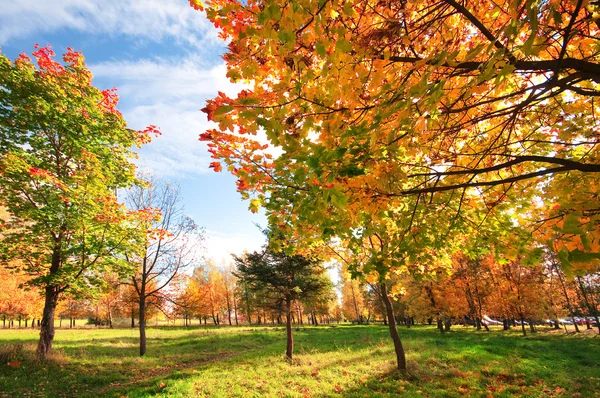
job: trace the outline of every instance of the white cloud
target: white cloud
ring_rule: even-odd
[[[217,263],[227,263],[231,261],[231,254],[241,255],[246,251],[250,252],[259,250],[264,243],[264,236],[260,233],[249,234],[237,233],[222,233],[215,231],[208,230],[206,234],[207,238],[205,245],[206,247],[206,253],[205,258],[214,260]]]
[[[24,37],[36,33],[51,33],[64,29],[73,29],[88,33],[115,35],[129,35],[145,40],[159,41],[169,38],[198,46],[207,42],[217,42],[216,32],[200,12],[193,10],[185,0],[31,0],[3,1],[0,17],[0,45],[14,38]]]
[[[167,60],[163,59],[108,62],[89,66],[95,76],[118,87],[119,94],[125,105],[121,109],[129,125],[133,128],[140,129],[149,124],[157,125],[163,134],[141,150],[138,164],[142,167],[151,169],[155,173],[165,176],[177,177],[208,172],[209,155],[204,144],[198,141],[198,135],[213,126],[199,109],[203,107],[206,99],[215,97],[220,90],[233,96],[242,88],[229,82],[224,64],[208,68],[203,67],[201,62],[190,58],[181,60]]]

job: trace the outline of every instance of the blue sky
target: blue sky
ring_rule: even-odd
[[[236,190],[233,177],[225,173],[215,173],[207,167],[211,160],[205,145],[197,140],[199,134],[211,126],[199,109],[204,107],[206,99],[214,97],[219,90],[233,95],[239,88],[228,82],[225,76],[225,67],[221,57],[225,50],[225,44],[217,38],[216,31],[201,13],[192,9],[187,0],[18,0],[4,3],[0,15],[0,49],[11,59],[24,51],[31,53],[34,44],[51,45],[59,57],[68,46],[83,52],[89,67],[94,75],[94,85],[100,89],[117,87],[120,98],[120,109],[131,128],[139,129],[151,124],[157,125],[163,134],[139,152],[140,158],[137,163],[142,168],[180,184],[187,214],[207,230],[207,256],[219,261],[229,259],[229,254],[258,249],[265,240],[254,224],[266,225],[265,216],[250,213]]]

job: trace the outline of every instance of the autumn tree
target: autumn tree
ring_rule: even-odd
[[[157,130],[152,126],[143,131],[130,130],[116,107],[118,99],[115,89],[101,91],[92,85],[92,76],[85,64],[81,54],[69,48],[63,57],[64,63],[55,61],[50,47],[37,47],[33,54],[38,63],[37,68],[26,54],[22,54],[13,62],[0,54],[0,203],[12,215],[4,225],[0,247],[2,263],[18,260],[20,271],[28,275],[28,286],[38,286],[44,293],[45,302],[37,353],[44,358],[50,351],[54,337],[54,322],[55,310],[60,294],[71,288],[89,289],[95,286],[102,271],[108,269],[124,274],[131,268],[117,255],[135,242],[135,214],[126,210],[116,199],[115,190],[135,184],[132,146],[145,144]]]
[[[363,315],[364,303],[364,291],[363,286],[361,286],[358,280],[354,279],[344,278],[342,281],[341,291],[342,297],[342,311],[345,318],[349,320],[352,320],[358,323],[363,323],[364,313]]]
[[[541,242],[549,239],[548,232],[562,231],[554,243],[563,263],[585,264],[597,262],[599,241],[596,172],[600,171],[597,146],[597,84],[600,79],[597,45],[599,28],[595,14],[598,6],[584,0],[570,2],[488,1],[474,3],[445,0],[385,2],[310,2],[210,0],[205,11],[229,46],[225,57],[229,79],[250,85],[233,99],[220,92],[203,110],[219,127],[200,134],[216,161],[210,165],[217,172],[225,167],[238,179],[237,186],[254,211],[264,205],[272,225],[289,236],[300,233],[303,242],[339,236],[357,253],[367,254],[353,272],[372,277],[386,294],[391,273],[425,269],[443,247],[452,229],[476,228],[510,207],[524,226],[534,228]],[[403,354],[394,328],[390,329],[401,368]],[[268,145],[254,137],[265,132]],[[200,1],[189,1],[196,8],[204,8]],[[274,158],[273,147],[281,154]]]
[[[599,33],[598,3],[582,0],[569,2],[491,1],[469,3],[450,0],[402,1],[395,3],[344,2],[291,4],[274,0],[253,2],[207,1],[207,14],[230,44],[225,58],[231,81],[253,81],[251,89],[242,91],[234,100],[221,93],[204,108],[210,119],[219,122],[219,130],[210,130],[201,137],[212,143],[211,151],[237,174],[242,192],[258,183],[278,191],[293,187],[307,189],[297,182],[302,175],[331,192],[350,185],[354,196],[376,199],[405,195],[434,195],[445,202],[453,195],[461,195],[464,202],[477,201],[480,207],[491,207],[509,200],[509,191],[526,198],[536,194],[557,207],[546,218],[555,221],[547,225],[560,229],[566,217],[575,220],[558,243],[566,254],[578,250],[589,253],[597,252],[598,232],[594,225],[598,213],[590,199],[597,193],[596,174],[600,169],[595,131],[598,127],[597,85],[600,80],[597,45]],[[263,127],[270,143],[283,149],[285,168],[269,159],[262,146],[249,138]],[[390,174],[401,183],[390,185],[387,178],[367,178]],[[201,9],[199,1],[191,0],[191,5]],[[258,194],[258,204],[267,198]],[[581,260],[576,251],[571,260]],[[295,180],[282,177],[294,173]]]
[[[125,255],[126,260],[136,272],[127,283],[133,287],[137,295],[140,339],[140,356],[144,355],[146,351],[146,313],[147,301],[152,297],[158,297],[165,292],[170,282],[179,275],[196,260],[204,238],[203,232],[192,219],[186,216],[182,207],[179,187],[172,183],[161,180],[147,176],[145,184],[132,187],[127,193],[126,203],[130,209],[147,216],[139,226],[143,240],[143,250],[130,252]]]
[[[286,332],[287,338],[286,357],[291,360],[293,356],[292,311],[292,305],[295,300],[304,299],[317,295],[331,287],[331,281],[321,276],[326,272],[320,261],[297,255],[288,255],[283,252],[275,252],[266,245],[262,251],[250,253],[234,258],[237,268],[237,275],[241,282],[247,284],[252,290],[261,291],[268,295],[275,306],[284,307],[286,314]]]
[[[77,326],[76,321],[89,312],[89,301],[73,295],[65,295],[59,302],[56,310],[62,322],[63,317],[69,319],[69,329]]]

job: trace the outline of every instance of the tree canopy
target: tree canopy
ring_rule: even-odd
[[[13,62],[0,54],[0,204],[8,210],[10,217],[3,223],[1,252],[3,264],[16,260],[20,269],[29,276],[28,284],[44,288],[46,299],[40,343],[37,351],[43,356],[50,350],[53,336],[53,316],[59,294],[68,289],[88,289],[99,283],[103,271],[110,268],[126,273],[129,268],[119,253],[136,243],[135,221],[148,216],[145,212],[130,212],[116,199],[115,190],[135,184],[134,166],[130,161],[136,156],[131,147],[148,142],[158,131],[153,125],[142,131],[129,130],[117,107],[118,99],[115,89],[102,91],[92,86],[92,76],[85,64],[82,54],[69,48],[63,57],[64,63],[56,62],[51,47],[37,47],[33,54],[37,62],[37,68],[26,54],[22,54]]]
[[[293,356],[293,341],[291,323],[292,302],[296,300],[316,298],[330,292],[332,285],[323,265],[319,260],[297,255],[288,255],[283,252],[275,252],[267,246],[260,252],[248,253],[242,256],[234,257],[237,268],[236,276],[252,290],[263,292],[269,299],[272,306],[284,309],[287,316],[287,344],[286,355],[290,360]]]
[[[593,198],[597,195],[598,149],[598,85],[600,81],[598,4],[588,1],[482,1],[477,3],[451,0],[380,2],[247,1],[207,1],[206,13],[220,31],[221,37],[230,40],[225,58],[230,80],[249,82],[251,87],[232,99],[221,93],[203,109],[220,126],[201,135],[214,155],[238,178],[238,189],[245,195],[254,195],[251,210],[264,203],[269,215],[281,223],[282,214],[320,227],[320,234],[348,217],[334,218],[332,223],[323,222],[332,208],[347,209],[350,219],[359,209],[371,218],[381,218],[382,212],[427,204],[431,210],[451,218],[470,209],[484,215],[512,208],[541,241],[551,239],[567,262],[588,262],[594,258],[600,243],[597,226],[598,209]],[[264,131],[270,146],[262,144],[254,136]],[[283,155],[272,157],[268,146],[282,149]],[[218,172],[223,166],[215,161],[211,166]],[[204,7],[192,0],[193,7]]]

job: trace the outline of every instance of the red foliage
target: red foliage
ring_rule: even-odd
[[[57,62],[53,59],[55,54],[50,45],[44,47],[40,47],[37,43],[33,47],[38,50],[31,53],[37,60],[38,65],[41,71],[48,74],[53,75],[57,75],[65,71],[61,64]]]
[[[209,168],[214,168],[212,169],[216,172],[218,172],[222,171],[222,166],[220,162],[211,162]]]
[[[115,109],[119,100],[116,87],[111,89],[107,89],[101,91],[103,98],[100,102],[100,106],[108,113],[114,113],[118,115],[121,115],[119,111]]]

